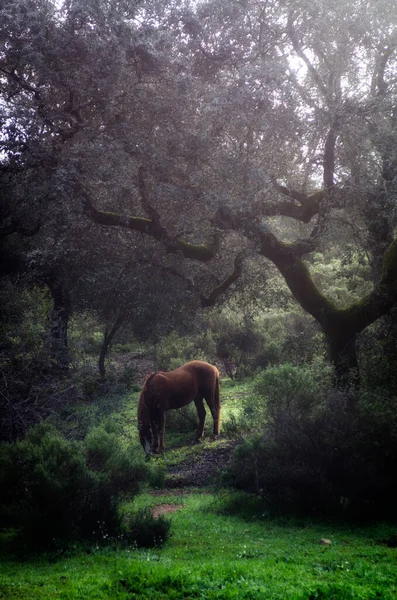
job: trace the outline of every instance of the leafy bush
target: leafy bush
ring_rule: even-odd
[[[69,386],[63,384],[62,378],[54,367],[52,357],[47,344],[48,311],[51,305],[49,294],[46,290],[37,286],[31,289],[3,277],[0,293],[0,304],[2,308],[0,316],[0,440],[10,441],[23,435],[27,428],[67,401],[73,393]]]
[[[291,362],[295,364],[305,364],[312,361],[316,355],[322,354],[324,347],[324,340],[316,324],[310,316],[300,311],[293,310],[283,310],[279,308],[261,312],[257,312],[255,316],[241,314],[225,310],[220,315],[210,318],[209,322],[216,344],[216,354],[228,376],[232,378],[241,379],[255,373],[259,370],[285,362]]]
[[[351,399],[345,394],[323,390],[308,372],[305,377],[301,370],[285,365],[260,378],[257,390],[267,395],[262,399],[262,432],[250,437],[236,449],[228,480],[238,488],[259,493],[271,511],[307,514],[335,515],[365,519],[393,517],[397,500],[397,486],[395,475],[397,464],[397,418],[396,401],[384,405],[384,397],[362,393],[354,410],[351,405]]]
[[[260,362],[263,354],[263,339],[261,335],[253,330],[249,323],[245,322],[240,324],[225,320],[223,326],[217,335],[217,357],[222,360],[223,365],[227,374],[231,378],[241,378],[251,373],[253,368]]]
[[[0,447],[0,487],[4,492],[0,507],[0,521],[3,526],[11,526],[22,529],[24,535],[36,545],[47,544],[54,539],[105,538],[120,532],[120,521],[117,504],[121,493],[136,494],[138,483],[146,477],[146,468],[142,465],[135,465],[127,448],[123,448],[115,435],[99,428],[90,432],[84,442],[69,441],[62,437],[52,426],[42,424],[29,431],[25,439],[16,443],[3,443]]]
[[[169,538],[170,532],[171,522],[162,516],[154,518],[150,508],[147,507],[140,510],[136,513],[126,518],[124,525],[124,536],[128,542],[133,542],[139,547],[149,548],[161,546]]]
[[[157,343],[155,356],[156,370],[161,370],[168,371],[176,368],[191,360],[205,360],[211,362],[212,358],[215,354],[215,344],[211,332],[207,330],[203,333],[180,336],[176,331],[163,338],[158,345]]]
[[[85,311],[80,313],[76,313],[71,316],[69,327],[68,336],[69,345],[74,356],[81,358],[91,355],[97,357],[99,354],[103,341],[102,325],[98,320],[93,311]]]
[[[254,380],[253,389],[253,395],[246,397],[243,401],[243,415],[252,428],[261,428],[270,418],[275,422],[286,413],[291,414],[296,412],[300,419],[309,411],[315,409],[331,381],[331,368],[322,361],[314,361],[311,365],[303,366],[295,366],[288,363],[268,368],[257,375]]]

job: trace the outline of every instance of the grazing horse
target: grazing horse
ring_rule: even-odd
[[[165,414],[167,410],[180,408],[194,401],[199,419],[199,424],[196,436],[198,442],[203,436],[206,413],[203,401],[205,399],[213,417],[213,435],[214,439],[219,433],[220,410],[219,373],[216,367],[206,362],[194,360],[170,372],[161,372],[153,373],[146,378],[138,402],[138,426],[140,441],[147,455],[151,452],[158,453],[164,451]]]

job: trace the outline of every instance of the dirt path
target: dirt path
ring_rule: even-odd
[[[233,440],[226,440],[219,444],[208,448],[203,449],[199,456],[192,459],[188,459],[175,467],[171,467],[168,471],[165,483],[165,488],[180,488],[193,486],[196,487],[203,487],[212,484],[222,473],[227,467],[230,462],[236,442]]]
[[[203,488],[216,482],[230,462],[234,448],[237,442],[233,440],[224,440],[222,443],[210,448],[204,448],[198,457],[184,461],[177,466],[168,469],[163,489],[151,492],[153,496],[173,495],[174,494],[179,496],[181,493],[190,493],[189,487],[198,487]],[[152,509],[152,513],[155,518],[174,512],[182,508],[183,504],[158,504]]]

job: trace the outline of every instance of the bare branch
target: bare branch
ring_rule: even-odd
[[[233,270],[224,280],[221,284],[213,289],[208,297],[201,297],[201,303],[202,307],[209,307],[214,306],[218,298],[228,290],[233,283],[241,277],[242,271],[243,262],[246,257],[246,251],[242,251],[238,253],[234,260],[234,266]]]

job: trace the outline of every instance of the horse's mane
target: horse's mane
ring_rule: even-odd
[[[150,408],[145,397],[146,392],[149,390],[148,386],[156,374],[157,373],[152,373],[147,376],[142,387],[138,402],[138,413],[139,423],[140,423],[139,427],[141,427],[143,423],[147,423],[149,420],[150,412]]]

